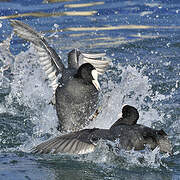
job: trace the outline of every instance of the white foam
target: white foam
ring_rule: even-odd
[[[22,52],[15,57],[15,61],[12,68],[13,78],[12,82],[10,83],[11,89],[11,93],[6,98],[6,107],[11,114],[18,114],[24,112],[19,112],[18,107],[15,106],[18,104],[17,106],[23,106],[25,109],[25,114],[29,115],[30,119],[34,125],[33,132],[33,137],[29,137],[31,141],[36,141],[34,137],[40,137],[47,133],[52,134],[57,134],[56,126],[57,128],[57,118],[55,109],[49,103],[52,97],[52,89],[49,89],[45,74],[38,63],[37,59],[36,50],[31,45],[28,51]],[[26,141],[25,143],[29,149],[29,139],[27,143]],[[24,150],[28,150],[23,146]],[[30,144],[34,144],[33,142]]]
[[[109,92],[107,92],[103,95],[102,104],[102,110],[101,112],[95,121],[90,124],[89,127],[109,128],[119,117],[119,113],[121,113],[122,107],[124,104],[128,104],[136,107],[138,110],[140,114],[140,118],[138,121],[138,123],[151,127],[152,123],[156,121],[162,121],[162,117],[160,117],[157,111],[158,110],[153,109],[152,106],[153,102],[145,102],[146,97],[150,97],[152,96],[151,85],[150,85],[148,77],[143,75],[143,71],[144,70],[140,71],[134,67],[129,66],[124,68],[119,66],[118,71],[122,71],[122,75],[118,75],[121,80],[120,82],[115,84],[112,80],[108,84]],[[148,111],[143,109],[143,105],[144,106],[148,107]],[[164,96],[160,97],[159,95],[158,99],[164,98]],[[106,85],[104,85],[104,88],[107,88]],[[156,98],[154,98],[155,102]]]

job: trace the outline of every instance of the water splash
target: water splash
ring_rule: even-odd
[[[125,104],[128,104],[133,106],[137,108],[140,114],[140,118],[138,121],[139,124],[142,124],[151,127],[153,123],[158,121],[163,122],[163,119],[153,107],[154,101],[164,99],[164,96],[158,96],[154,97],[152,92],[148,77],[144,75],[143,74],[143,69],[139,70],[135,67],[127,66],[128,67],[123,67],[119,66],[117,66],[117,71],[113,71],[115,72],[111,78],[119,79],[119,83],[115,83],[114,84],[113,79],[108,81],[108,85],[104,81],[103,88],[106,89],[110,90],[103,95],[102,103],[102,110],[100,114],[97,118],[89,127],[109,128],[121,115],[122,106]],[[146,99],[151,99],[151,101],[147,102],[149,101]]]
[[[0,43],[0,93],[3,94],[8,94],[10,89],[10,80],[8,75],[10,75],[6,72],[8,72],[13,68],[14,56],[10,53],[9,48],[10,43],[12,36],[12,35],[9,37],[4,41]]]
[[[13,56],[13,61],[7,56],[9,52],[8,48],[10,41],[6,42],[6,46],[2,45],[7,48],[3,50],[3,56],[8,58],[3,63],[2,68],[6,64],[8,64],[11,70],[11,73],[13,77],[11,80],[9,78],[7,85],[10,91],[8,95],[5,97],[5,101],[1,105],[1,113],[5,112],[9,113],[14,116],[19,116],[19,115],[24,117],[24,120],[20,123],[24,123],[27,119],[33,124],[31,127],[27,126],[27,128],[31,128],[32,134],[33,134],[31,138],[31,133],[22,136],[27,136],[28,140],[21,146],[22,150],[26,151],[32,148],[28,145],[34,145],[34,141],[40,142],[34,138],[41,138],[42,136],[46,136],[47,133],[52,135],[57,133],[56,126],[57,128],[57,118],[55,110],[49,103],[52,97],[52,90],[48,87],[48,83],[44,73],[40,66],[37,62],[37,57],[35,49],[31,45],[28,51],[22,52],[14,57]],[[5,76],[2,76],[1,80],[4,80]],[[27,132],[31,130],[26,129]]]
[[[54,109],[49,103],[52,97],[52,91],[48,86],[47,80],[43,71],[37,61],[36,51],[31,44],[30,47],[26,52],[22,52],[14,57],[8,52],[10,51],[4,49],[5,57],[12,57],[6,62],[11,68],[11,72],[14,78],[7,83],[11,90],[8,96],[5,97],[6,104],[0,109],[7,112],[11,112],[12,115],[22,115],[24,118],[29,120],[34,125],[30,127],[33,133],[20,134],[27,137],[23,140],[21,145],[16,148],[16,150],[21,150],[27,152],[33,147],[51,136],[56,136],[58,133],[56,129],[58,120]],[[159,115],[158,111],[153,108],[153,104],[157,101],[163,100],[166,96],[159,94],[154,95],[151,89],[151,85],[148,77],[144,75],[144,69],[139,70],[138,68],[129,66],[123,67],[119,64],[113,64],[109,71],[104,76],[101,82],[102,86],[101,107],[101,111],[96,120],[88,126],[90,128],[95,127],[108,128],[119,118],[122,105],[127,104],[134,106],[140,111],[140,118],[138,123],[151,127],[152,127],[154,122],[160,121],[162,124],[164,121],[163,116]],[[122,163],[125,168],[127,164],[143,166],[159,167],[161,163],[161,158],[157,161],[159,157],[159,151],[156,149],[153,151],[146,150],[144,153],[132,151],[128,152],[124,151],[118,151],[110,152],[106,145],[105,146],[101,144],[94,153],[85,156],[85,159],[97,163],[112,162],[118,164]],[[6,49],[9,45],[9,41],[6,41]],[[3,74],[1,78],[5,76]],[[28,129],[24,130],[28,132]]]
[[[78,161],[87,162],[91,162],[95,163],[103,168],[111,167],[113,166],[114,168],[119,167],[122,169],[133,169],[137,167],[143,167],[157,169],[161,170],[158,168],[162,167],[167,168],[165,169],[170,170],[167,166],[163,161],[163,159],[169,157],[169,154],[161,154],[159,150],[159,147],[157,147],[153,150],[152,150],[148,147],[141,151],[129,150],[129,151],[121,149],[118,149],[116,143],[118,142],[111,142],[103,140],[99,141],[95,150],[95,151],[89,154],[81,155],[75,155],[70,157]],[[108,145],[111,144],[111,146]]]

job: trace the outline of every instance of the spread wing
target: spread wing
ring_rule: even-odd
[[[59,73],[63,73],[64,67],[60,58],[57,54],[54,49],[50,47],[41,34],[37,32],[27,25],[17,20],[11,20],[11,24],[14,28],[14,32],[19,36],[24,39],[33,43],[34,44],[36,49],[39,56],[39,62],[42,66],[43,69],[51,82],[50,85],[53,89],[54,93],[58,85],[58,75]]]
[[[47,141],[40,144],[32,149],[32,152],[35,153],[40,153],[45,154],[50,153],[55,154],[59,153],[78,154],[86,154],[94,151],[95,147],[88,138],[88,135],[90,135],[90,133],[88,129],[87,129],[80,131],[71,133],[53,138]]]
[[[111,61],[107,56],[106,58],[106,53],[85,53],[78,51],[80,50],[74,49],[68,55],[68,64],[70,68],[74,68],[78,69],[81,65],[85,63],[89,63],[93,65],[95,67],[99,74],[103,74]]]

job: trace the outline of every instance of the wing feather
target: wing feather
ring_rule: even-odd
[[[63,73],[64,67],[64,66],[60,58],[57,54],[54,49],[50,47],[42,35],[34,30],[26,24],[22,23],[21,21],[15,20],[11,20],[11,24],[14,28],[14,32],[19,36],[24,39],[33,43],[34,44],[37,51],[37,53],[39,56],[39,61],[42,67],[50,81],[50,86],[53,88],[54,94],[56,89],[58,85],[58,79],[57,75],[60,73]],[[54,75],[56,76],[56,78],[54,78]],[[53,76],[52,77],[52,73],[54,74]]]
[[[84,63],[89,63],[93,65],[96,69],[99,74],[103,74],[109,65],[111,61],[108,57],[107,58],[105,53],[96,53],[98,54],[94,53],[95,54],[91,53],[80,53],[79,58],[79,66],[83,64]]]
[[[68,134],[56,137],[49,140],[40,144],[32,149],[32,152],[37,153],[51,153],[55,154],[59,153],[78,154],[85,154],[94,151],[95,147],[91,142],[86,139],[87,140],[83,140],[88,132],[88,131],[84,130],[86,131],[81,131]]]

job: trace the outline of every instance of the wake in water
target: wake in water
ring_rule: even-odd
[[[113,149],[109,149],[106,142],[101,141],[98,145],[98,146],[95,152],[82,156],[76,157],[77,160],[81,161],[85,161],[94,162],[100,165],[101,166],[103,166],[104,162],[106,164],[105,169],[106,167],[111,165],[112,166],[124,168],[126,169],[140,167],[158,168],[161,166],[169,169],[163,161],[163,159],[168,157],[170,155],[166,154],[161,154],[158,147],[153,150],[152,150],[147,147],[142,151],[133,151],[135,150],[126,151],[122,149],[121,150],[116,148],[116,143],[111,144],[111,145],[115,144]]]
[[[0,44],[3,50],[0,54],[2,61],[2,72],[5,72],[7,66],[9,67],[12,75],[12,79],[1,73],[1,82],[5,82],[1,89],[9,88],[9,93],[5,96],[5,100],[1,104],[1,113],[9,113],[14,116],[18,116],[20,115],[24,117],[24,121],[19,123],[24,123],[28,119],[33,125],[25,127],[25,132],[29,132],[29,127],[31,132],[32,133],[21,134],[27,137],[21,141],[21,145],[16,147],[15,149],[27,152],[33,147],[51,136],[55,136],[59,133],[56,129],[58,121],[55,110],[49,103],[52,97],[52,91],[49,87],[43,71],[37,61],[36,52],[31,44],[30,47],[26,52],[23,52],[13,57],[7,48],[9,48],[10,39],[9,39]],[[111,68],[103,77],[101,82],[102,86],[101,105],[101,111],[95,120],[87,128],[97,127],[104,128],[108,128],[119,118],[122,106],[123,104],[128,104],[136,107],[140,113],[140,118],[137,123],[150,127],[154,126],[155,123],[160,122],[161,124],[165,123],[163,118],[153,106],[158,101],[164,100],[166,97],[160,94],[153,95],[148,77],[143,75],[144,69],[138,70],[138,68],[129,66],[123,68],[120,63],[118,64],[112,64]],[[152,151],[147,148],[144,152],[130,151],[116,151],[116,147],[110,152],[106,144],[100,144],[95,152],[91,154],[85,155],[79,158],[79,160],[89,160],[95,162],[112,162],[120,164],[122,163],[126,167],[128,163],[133,166],[135,165],[156,167],[162,164],[158,149]],[[11,131],[16,131],[16,127]],[[107,81],[103,79],[109,79]]]

